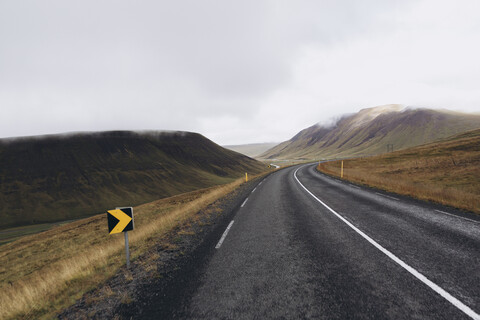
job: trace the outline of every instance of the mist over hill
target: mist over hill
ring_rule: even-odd
[[[480,115],[451,112],[446,110],[418,109],[403,108],[399,105],[388,105],[364,109],[355,114],[347,115],[343,117],[331,126],[324,126],[317,124],[301,131],[291,139],[282,143],[259,156],[259,158],[270,159],[310,159],[344,157],[372,155],[387,152],[389,144],[395,150],[416,146],[441,139],[470,130],[480,128]]]
[[[250,157],[254,157],[254,158],[272,148],[277,145],[279,144],[277,143],[254,143],[254,144],[232,145],[226,145],[222,147],[241,153]]]
[[[177,194],[232,181],[248,172],[253,174],[258,173],[265,169],[261,163],[244,155],[223,148],[199,134],[186,132],[141,132],[113,131],[111,132],[85,133],[9,139],[0,139],[0,227],[64,220],[95,214],[117,206],[130,206]]]

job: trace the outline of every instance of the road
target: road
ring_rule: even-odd
[[[183,303],[181,317],[211,319],[348,319],[480,319],[480,223],[478,218],[450,209],[403,197],[356,186],[318,173],[313,165],[301,165],[280,170],[260,182],[239,207],[202,268],[198,283]]]

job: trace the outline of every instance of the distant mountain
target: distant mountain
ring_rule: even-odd
[[[260,155],[259,158],[268,159],[311,159],[345,157],[380,154],[388,150],[387,145],[391,145],[396,150],[419,145],[431,142],[473,129],[480,128],[480,115],[428,109],[405,109],[399,105],[387,105],[373,108],[364,109],[355,114],[345,116],[331,127],[315,125],[301,131],[291,139],[282,143]]]
[[[254,144],[234,145],[227,145],[222,147],[241,153],[250,157],[255,157],[261,154],[279,144],[277,143],[258,143]]]
[[[254,174],[264,170],[264,165],[257,161],[235,152],[222,148],[199,134],[183,132],[148,132],[140,133],[119,131],[117,132],[83,133],[74,135],[57,135],[11,139],[0,139],[0,227],[70,219],[98,213],[117,206],[131,206],[168,196],[228,182],[242,176],[246,172]]]

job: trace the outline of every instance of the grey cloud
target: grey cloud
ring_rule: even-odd
[[[242,131],[251,138],[256,130],[261,130],[257,115],[266,114],[265,105],[272,104],[279,93],[300,91],[305,87],[315,87],[308,79],[299,79],[296,68],[305,51],[312,47],[317,50],[338,48],[362,38],[372,38],[395,32],[398,27],[395,17],[409,11],[418,1],[347,0],[301,1],[220,1],[148,1],[106,0],[102,1],[26,0],[0,2],[0,136],[70,131],[114,129],[119,127],[129,129],[209,130],[222,137],[221,128],[202,128],[203,119],[209,118],[214,125],[221,118],[235,119],[245,125],[245,131],[235,128],[235,135]],[[287,105],[278,101],[278,116],[303,105]],[[319,113],[304,109],[303,113],[314,115]],[[289,97],[288,102],[295,101],[294,97]],[[319,92],[329,89],[318,87]],[[322,119],[311,119],[312,123]]]

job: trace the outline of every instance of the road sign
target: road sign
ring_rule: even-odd
[[[107,211],[107,214],[109,233],[112,234],[124,232],[125,242],[126,256],[126,260],[127,268],[131,267],[130,266],[130,257],[128,237],[128,231],[132,231],[134,227],[133,212],[133,207],[125,207],[121,208],[116,208],[115,210],[111,210]]]
[[[119,233],[128,231],[133,230],[134,226],[133,213],[133,207],[125,207],[123,208],[119,208],[112,210],[107,211],[108,225],[110,235],[111,234]]]

